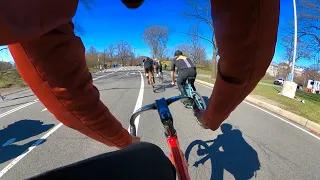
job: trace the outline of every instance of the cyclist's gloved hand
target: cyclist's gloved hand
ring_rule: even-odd
[[[203,115],[204,117],[204,112],[206,111],[202,111],[198,109],[196,110],[194,110],[194,115],[196,118],[197,122],[201,127],[205,129],[209,129],[205,122]]]

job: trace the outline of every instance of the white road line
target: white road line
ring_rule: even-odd
[[[47,108],[44,108],[41,112],[47,111]]]
[[[9,170],[16,164],[24,157],[29,153],[36,147],[40,144],[54,132],[64,124],[60,123],[52,129],[39,139],[33,144],[23,153],[21,154],[17,157],[3,169],[0,172],[0,178]]]
[[[13,109],[8,111],[1,114],[0,113],[0,118],[1,118],[10,114],[21,109],[29,106],[37,102],[38,102],[38,100],[34,100],[34,101],[24,104]]]
[[[277,115],[270,112],[262,108],[250,103],[246,101],[242,101],[245,103],[256,108],[261,110],[262,111],[271,115],[283,121],[284,122],[285,122],[299,129],[312,136],[319,140],[320,140],[320,137],[319,137],[308,131],[292,123],[287,120],[284,119],[279,116],[277,116]]]
[[[288,120],[286,120],[277,115],[270,112],[262,108],[252,104],[244,100],[243,102],[262,111],[277,118],[286,123],[306,133],[310,135],[319,140],[320,140],[320,137],[319,137],[308,131],[300,127],[293,123]],[[200,83],[196,83],[199,84],[202,86],[212,89],[213,88],[205,85],[203,85]]]
[[[37,146],[40,144],[53,133],[63,125],[64,124],[60,123],[58,125],[53,128],[43,136],[39,139],[32,145],[23,153],[21,154],[8,164],[5,168],[0,171],[0,178],[9,170],[16,164],[24,157],[29,153]],[[38,102],[38,99],[33,102],[28,103],[29,105],[26,104],[18,107],[16,108],[17,110],[13,111],[14,112],[18,110],[18,109],[17,108],[21,107],[21,109],[27,106],[32,105],[29,103],[34,103]],[[94,80],[99,79],[108,75],[115,73],[116,71],[115,72],[102,76],[92,79]],[[140,94],[139,92],[139,96],[140,98]],[[1,115],[2,115],[1,113],[0,117],[1,119]],[[143,81],[143,78],[142,79]]]
[[[128,76],[129,72],[127,72],[126,76]]]
[[[144,89],[144,80],[143,76],[141,72],[139,72],[141,77],[141,84],[140,89],[136,103],[133,113],[140,108],[141,108],[143,99]],[[140,115],[138,115],[135,120],[135,124],[137,133],[138,135],[138,128],[140,117]],[[128,130],[129,132],[130,127],[129,125]]]

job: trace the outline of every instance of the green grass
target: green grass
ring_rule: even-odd
[[[27,86],[16,69],[12,69],[5,71],[1,71],[0,74],[0,88],[10,88],[12,86],[16,86],[23,87]]]
[[[263,79],[259,82],[261,82],[271,84],[273,84],[273,80]]]
[[[211,75],[212,73],[212,72],[211,68],[207,67],[197,67],[197,74]]]
[[[254,95],[258,95],[264,97],[277,103],[280,104],[279,106],[284,109],[289,111],[306,118],[314,122],[319,123],[320,123],[320,117],[318,112],[320,112],[320,95],[308,93],[303,92],[299,91],[296,92],[296,97],[300,99],[305,101],[305,103],[302,103],[299,101],[288,98],[278,94],[281,90],[281,87],[275,87],[263,85],[257,85],[256,87],[251,94]],[[212,83],[214,79],[202,78],[197,78],[197,79]]]
[[[98,72],[100,70],[97,68],[89,68],[89,72],[92,73]]]

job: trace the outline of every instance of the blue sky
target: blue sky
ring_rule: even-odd
[[[86,47],[95,46],[98,50],[102,51],[104,47],[121,40],[125,40],[129,42],[135,50],[135,53],[141,55],[149,55],[149,50],[142,41],[142,37],[144,29],[152,25],[161,25],[166,26],[171,30],[182,32],[187,32],[197,21],[190,20],[181,16],[181,12],[190,9],[185,0],[146,0],[144,4],[138,9],[128,9],[122,4],[120,0],[114,0],[110,3],[111,0],[95,0],[93,11],[88,12],[80,5],[75,18],[77,18],[78,22],[84,30],[84,34],[80,35]],[[293,15],[292,0],[281,0],[281,9],[279,30],[286,25],[289,20],[293,20]],[[179,44],[185,43],[189,37],[181,33],[171,32],[167,46],[172,51]],[[274,57],[274,61],[278,62],[282,60],[283,48],[277,42],[276,52]],[[210,37],[211,33],[209,29],[203,24],[200,25],[201,33]],[[212,49],[209,43],[203,41],[204,44],[207,49],[207,52],[209,59],[212,55]],[[300,60],[296,65],[308,65],[311,63],[307,60]],[[8,54],[5,59],[11,60]],[[278,41],[282,39],[279,37]]]

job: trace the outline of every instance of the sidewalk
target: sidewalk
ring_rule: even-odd
[[[289,120],[306,128],[310,130],[310,132],[311,132],[319,136],[320,136],[320,125],[310,120],[300,116],[288,111],[283,109],[276,106],[276,104],[271,104],[258,98],[253,95],[248,95],[245,100],[248,102],[263,108],[271,112],[279,115]],[[198,80],[196,80],[196,82],[202,85],[212,88],[214,87],[214,84],[209,83],[204,81]]]

